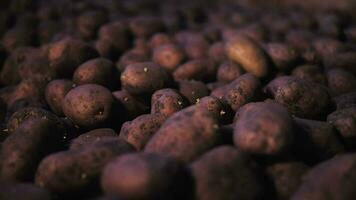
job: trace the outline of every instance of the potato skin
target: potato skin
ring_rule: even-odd
[[[158,90],[152,95],[151,100],[151,113],[159,113],[164,115],[168,117],[187,106],[188,104],[187,100],[177,91],[173,89],[160,89],[162,90]]]
[[[16,131],[10,134],[1,146],[1,158],[2,156],[0,175],[3,180],[12,181],[28,181],[32,180],[34,172],[36,171],[37,166],[43,157],[55,151],[58,151],[61,147],[63,131],[56,123],[56,122],[49,119],[41,118],[43,119],[32,119],[24,121]]]
[[[58,115],[63,116],[62,104],[65,96],[69,91],[73,88],[74,84],[72,81],[65,79],[57,79],[48,83],[45,90],[45,98],[50,107],[52,111]]]
[[[101,184],[104,191],[108,194],[110,194],[127,199],[137,200],[166,199],[172,200],[177,199],[191,199],[192,181],[186,168],[180,163],[175,160],[175,159],[158,154],[144,153],[134,153],[132,154],[127,154],[119,157],[109,163],[104,170],[101,179]]]
[[[333,98],[334,103],[335,102],[337,109],[338,110],[351,107],[356,107],[356,91],[355,91],[353,92],[352,92],[337,96]]]
[[[166,44],[158,47],[154,49],[152,59],[153,61],[163,67],[169,71],[174,71],[178,66],[185,59],[185,55],[183,51],[178,45],[172,44]]]
[[[310,65],[306,64],[308,65],[301,65],[295,68],[291,73],[291,75],[297,78],[310,81],[321,84],[326,85],[327,81],[326,77],[321,68],[321,67],[314,65]]]
[[[64,114],[75,123],[75,124],[84,128],[93,128],[102,126],[109,122],[112,116],[114,107],[114,99],[110,91],[106,88],[102,86],[94,84],[86,84],[77,87],[69,91],[65,97],[62,106]]]
[[[243,74],[243,70],[241,66],[239,64],[229,61],[230,62],[225,62],[220,65],[217,72],[217,80],[221,82],[228,83],[232,82],[234,80]]]
[[[286,153],[291,146],[293,139],[293,121],[287,110],[279,104],[271,102],[261,102],[257,103],[250,103],[244,106],[236,112],[237,120],[234,129],[234,144],[243,151],[254,154],[267,155],[276,155]]]
[[[354,91],[356,88],[356,76],[344,70],[340,69],[332,69],[327,72],[328,86],[332,95],[334,96],[339,95],[350,92]]]
[[[263,186],[258,178],[256,174],[256,170],[253,163],[251,161],[246,155],[239,150],[231,146],[224,145],[213,149],[204,154],[198,159],[191,163],[190,167],[192,171],[193,176],[196,181],[196,199],[205,200],[225,199],[228,200],[236,199],[247,200],[260,199],[263,194]]]
[[[316,200],[329,199],[336,199],[334,200],[343,199],[354,199],[356,195],[354,188],[356,180],[356,174],[355,167],[356,158],[355,154],[344,154],[346,155],[337,156],[331,159],[326,161],[319,164],[309,171],[303,182],[303,183],[291,198],[291,200],[310,199]]]
[[[200,98],[204,97],[209,95],[209,91],[207,87],[204,83],[200,81],[190,80],[183,80],[178,82],[179,92],[191,103],[189,104],[194,104],[198,102],[199,102]]]
[[[208,59],[195,59],[187,62],[181,65],[173,72],[173,76],[175,80],[192,80],[209,81],[214,80],[217,68],[213,61]]]
[[[298,63],[300,59],[298,54],[296,50],[290,46],[286,44],[282,43],[268,43],[266,46],[266,50],[276,68],[283,71],[288,71],[292,68]]]
[[[201,108],[205,109],[212,113],[216,119],[218,119],[221,124],[227,124],[232,122],[233,114],[234,113],[233,111],[228,104],[213,96],[207,96],[200,99],[200,100],[196,105],[200,107]]]
[[[142,63],[137,63],[128,65],[122,73],[121,76],[121,83],[123,88],[131,94],[141,95],[144,94],[151,94],[155,91],[164,87],[169,86],[171,79],[167,72],[161,67],[154,63],[150,62],[144,62]]]
[[[266,76],[268,72],[269,62],[267,56],[263,50],[258,44],[248,37],[242,34],[238,34],[227,41],[226,40],[225,46],[225,50],[227,55],[229,59],[235,62],[240,63],[245,70],[250,73],[258,77],[262,77]]]
[[[35,177],[35,183],[39,186],[64,196],[83,195],[90,195],[89,192],[96,192],[98,185],[97,179],[98,179],[103,168],[108,162],[117,156],[134,151],[133,147],[126,142],[116,138],[107,138],[82,148],[59,152],[50,155],[43,159],[38,168]]]
[[[126,141],[132,145],[138,150],[142,150],[151,137],[153,136],[164,122],[166,120],[166,116],[158,113],[154,114],[148,114],[142,115],[138,117],[131,121],[125,122],[121,129],[119,137]]]
[[[0,183],[0,199],[7,200],[13,199],[20,200],[52,200],[50,192],[46,190],[36,186],[29,183]]]
[[[70,148],[71,150],[78,149],[85,147],[99,141],[103,139],[109,138],[113,138],[118,137],[118,135],[113,129],[107,128],[98,128],[100,129],[95,129],[80,135],[72,140],[71,139]]]
[[[165,155],[174,157],[183,162],[188,162],[194,159],[210,148],[216,145],[218,141],[218,136],[217,132],[218,128],[218,122],[210,112],[205,109],[202,109],[196,106],[191,106],[176,113],[166,120],[158,131],[153,136],[146,145],[144,151],[152,153],[161,153]]]
[[[117,100],[121,103],[126,114],[126,120],[131,120],[137,117],[138,116],[149,112],[149,106],[141,99],[128,93],[128,92],[124,90],[119,90],[121,91],[116,91],[112,93],[116,100]]]

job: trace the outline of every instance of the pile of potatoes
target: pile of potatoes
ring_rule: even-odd
[[[0,6],[0,200],[236,200],[310,200],[356,200],[356,74],[356,20],[346,13],[289,8],[267,9],[256,5],[234,2],[207,1],[103,0],[72,1],[68,0],[3,0]]]

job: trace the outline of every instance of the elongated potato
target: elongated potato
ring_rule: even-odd
[[[118,137],[118,135],[113,129],[107,128],[101,128],[99,129],[95,129],[85,133],[72,140],[71,141],[70,145],[70,149],[77,149],[85,147],[99,141],[103,139],[109,138],[113,138]]]

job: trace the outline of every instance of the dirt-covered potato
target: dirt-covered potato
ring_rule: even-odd
[[[63,114],[62,105],[65,95],[74,87],[74,83],[72,81],[65,79],[57,79],[48,83],[45,90],[45,98],[52,111],[58,115],[62,116]]]
[[[12,200],[10,199],[17,200],[52,200],[50,192],[46,190],[36,186],[29,183],[0,183],[0,199],[7,200]]]
[[[59,152],[50,155],[43,159],[38,168],[35,177],[35,183],[39,186],[59,194],[66,196],[82,195],[83,196],[97,192],[98,188],[98,179],[102,170],[107,163],[117,156],[133,151],[133,147],[125,141],[115,138],[107,138],[82,148]]]
[[[192,104],[199,102],[202,97],[207,96],[209,95],[209,91],[207,87],[204,83],[200,81],[190,80],[183,80],[178,82],[179,92]]]
[[[298,117],[309,118],[319,118],[323,116],[329,112],[332,108],[332,104],[330,96],[326,88],[319,84],[289,76],[281,76],[273,80],[265,87],[265,91],[273,96],[277,102],[282,104],[288,108],[289,112]]]
[[[235,62],[240,63],[245,70],[250,73],[258,77],[263,77],[268,74],[269,62],[265,52],[257,43],[248,37],[242,34],[238,34],[230,39],[225,43],[225,50],[227,55],[229,59]]]
[[[324,57],[331,56],[336,53],[339,52],[344,49],[342,42],[332,38],[327,38],[327,37],[325,38],[319,38],[314,40],[312,45],[313,45],[314,48],[321,57]]]
[[[118,137],[118,135],[113,129],[107,128],[101,128],[97,129],[94,129],[79,136],[70,141],[70,148],[71,150],[75,149],[79,149],[85,147],[101,140],[103,140],[107,138],[111,138]]]
[[[327,116],[327,122],[331,124],[336,128],[340,135],[342,139],[348,146],[348,147],[353,149],[355,148],[354,146],[356,142],[356,107],[349,107],[351,108],[347,108],[335,111]]]
[[[186,54],[189,59],[203,59],[207,57],[209,48],[209,44],[207,40],[202,33],[194,31],[181,31],[183,32],[178,32],[175,36],[176,41],[183,47]]]
[[[211,112],[220,122],[220,123],[225,124],[230,123],[232,122],[233,114],[234,113],[230,106],[216,97],[212,96],[207,96],[202,98],[201,98],[199,102],[196,105]]]
[[[268,175],[272,181],[274,185],[276,196],[278,200],[288,200],[299,187],[301,184],[305,175],[309,169],[309,167],[303,163],[302,162],[292,161],[289,161],[285,162],[279,162],[268,166],[266,170]]]
[[[194,60],[191,60],[178,67],[173,73],[173,75],[175,80],[194,80],[209,81],[214,80],[217,69],[215,63],[208,59],[198,59]]]
[[[98,57],[97,51],[88,44],[79,40],[70,38],[66,38],[59,41],[52,43],[49,48],[48,51],[49,66],[53,71],[57,78],[72,78],[72,75],[76,68],[87,60],[93,58]]]
[[[234,129],[234,144],[243,151],[254,154],[267,155],[276,155],[286,153],[290,148],[292,144],[294,135],[293,130],[293,121],[286,108],[285,108],[279,104],[272,102],[260,102],[258,103],[250,103],[240,108],[236,114],[236,121]]]
[[[170,85],[171,79],[170,75],[165,71],[165,69],[154,63],[150,62],[144,62],[142,63],[137,63],[128,65],[124,70],[121,75],[121,82],[122,88],[129,92],[131,94],[151,94],[155,91],[163,88]]]
[[[16,112],[24,108],[30,107],[41,108],[46,110],[50,110],[49,109],[47,102],[44,99],[36,97],[29,97],[27,98],[22,98],[18,100],[17,100],[7,109],[6,116],[6,120],[8,120],[11,115]],[[5,106],[5,104],[0,103],[1,106]]]
[[[25,79],[15,86],[13,91],[11,93],[7,102],[6,103],[8,108],[12,106],[15,101],[25,98],[35,97],[39,99],[43,99],[44,97],[44,93],[47,82],[47,81],[42,79],[36,78],[28,78],[30,79]]]
[[[295,49],[288,45],[283,43],[268,43],[266,46],[266,50],[268,54],[271,58],[273,63],[276,67],[278,69],[284,71],[288,71],[294,67],[298,63],[300,59],[299,55]]]
[[[339,95],[350,92],[356,90],[356,76],[344,70],[340,69],[332,69],[327,72],[328,88],[329,88],[332,95]]]
[[[295,132],[295,140],[293,150],[295,155],[302,160],[309,163],[314,163],[330,158],[334,155],[344,153],[345,149],[342,142],[339,138],[339,136],[334,127],[329,123],[322,121],[309,120],[305,119],[295,118],[296,125]]]
[[[119,74],[115,66],[110,60],[103,58],[98,58],[90,60],[89,60],[84,63],[78,67],[75,71],[73,75],[73,81],[76,85],[91,84],[96,84],[101,85],[108,88],[113,89],[117,88],[120,82],[119,78]]]
[[[166,120],[158,131],[153,136],[146,145],[144,151],[147,152],[160,153],[177,158],[182,161],[187,162],[191,161],[203,153],[203,152],[216,145],[218,141],[218,136],[217,132],[218,128],[218,122],[208,110],[200,108],[196,106],[191,106],[176,113]]]
[[[325,75],[321,67],[320,67],[316,65],[311,65],[305,64],[307,65],[301,65],[295,68],[291,73],[292,76],[297,78],[318,83],[325,85],[327,84],[326,76]]]
[[[62,139],[64,130],[56,124],[56,122],[49,119],[43,118],[41,119],[35,119],[27,120],[18,127],[15,132],[11,133],[1,145],[1,159],[2,157],[0,175],[1,179],[11,181],[31,181],[38,165],[42,158],[52,152],[57,151],[61,148]]]
[[[295,200],[310,199],[317,200],[334,199],[332,200],[341,199],[356,199],[356,193],[354,189],[354,185],[356,184],[356,172],[355,170],[356,158],[355,154],[347,154],[343,155],[340,155],[319,164],[310,170],[304,179],[303,183],[290,199]]]
[[[151,137],[154,135],[164,122],[166,120],[166,116],[159,113],[154,113],[156,114],[145,114],[138,117],[131,121],[125,122],[122,127],[120,133],[119,137],[126,141],[132,145],[138,150],[142,150]]]
[[[345,52],[338,52],[324,58],[324,64],[327,69],[332,68],[339,68],[350,71],[352,73],[356,76],[356,70],[354,67],[356,63],[356,52],[354,51],[347,51]]]
[[[333,99],[336,104],[338,110],[341,109],[352,107],[356,107],[356,91],[355,91],[353,92],[352,92],[337,96],[333,98]]]
[[[19,63],[18,69],[18,73],[19,75],[22,80],[32,78],[36,78],[43,79],[48,81],[52,80],[55,75],[51,68],[47,66],[50,64],[49,63],[47,57],[44,52],[44,51],[37,49],[31,53],[32,55],[27,58],[22,61],[24,62]]]
[[[152,57],[152,61],[156,63],[170,71],[174,71],[182,62],[185,58],[185,55],[183,51],[178,45],[174,44],[166,44],[157,47],[154,49]]]
[[[105,193],[118,196],[124,199],[138,199],[142,200],[161,199],[179,200],[182,199],[192,199],[192,190],[193,188],[192,179],[188,171],[184,166],[174,159],[159,154],[145,153],[133,153],[121,156],[110,162],[105,168],[102,174],[101,181],[101,185]]]
[[[102,86],[94,84],[87,84],[76,87],[68,92],[63,101],[62,106],[63,111],[65,115],[77,125],[84,128],[94,128],[99,127],[104,125],[110,121],[114,111],[115,107],[115,101],[113,96],[110,91],[106,88]]]
[[[173,44],[175,43],[173,38],[169,35],[165,33],[157,33],[153,35],[148,42],[148,46],[149,46],[151,50],[153,50],[160,46],[169,44]]]
[[[143,100],[136,97],[130,94],[126,91],[122,90],[118,91],[116,91],[112,93],[116,100],[117,99],[122,104],[126,114],[126,118],[127,120],[131,120],[140,115],[149,112],[149,107]]]
[[[209,49],[208,52],[208,57],[214,61],[216,63],[220,63],[227,59],[227,57],[225,53],[225,47],[223,42],[217,42],[213,44],[212,44]]]
[[[85,39],[91,39],[95,38],[97,32],[101,25],[105,23],[107,20],[107,18],[106,13],[99,11],[87,11],[80,15],[77,19],[77,23],[79,32],[81,36]]]
[[[124,70],[128,65],[136,63],[147,62],[150,60],[148,56],[146,54],[140,53],[136,51],[132,50],[128,51],[127,51],[123,54],[122,54],[120,58],[116,64],[117,70],[118,68],[120,72],[124,71]]]
[[[231,146],[221,146],[213,149],[204,154],[190,165],[195,182],[196,188],[196,199],[205,200],[211,200],[222,199],[231,200],[235,199],[248,200],[254,200],[261,199],[263,195],[263,185],[261,179],[258,178],[258,173],[256,173],[256,168],[254,163],[243,153],[239,150]]]
[[[239,64],[229,61],[230,62],[225,62],[220,65],[217,72],[217,80],[221,82],[228,83],[232,82],[234,80],[243,74],[244,72],[242,68]]]
[[[169,116],[182,109],[188,105],[188,103],[186,99],[177,91],[173,89],[160,89],[162,90],[158,90],[152,95],[151,100],[151,113],[159,113],[164,115],[168,117]]]

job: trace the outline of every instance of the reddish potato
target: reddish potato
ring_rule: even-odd
[[[184,80],[183,80],[178,82],[179,91],[184,97],[188,99],[188,101],[192,104],[194,104],[200,101],[200,98],[204,97],[209,95],[209,91],[205,84],[203,82],[191,80],[192,81]]]
[[[321,67],[314,65],[302,65],[297,67],[292,71],[291,75],[297,78],[318,83],[325,85],[326,85],[327,82],[326,77],[324,73],[321,68]]]
[[[206,59],[200,59],[196,60],[191,60],[178,67],[173,73],[175,80],[192,80],[192,79],[196,80],[207,81],[214,80],[217,68],[215,64],[210,60]]]
[[[244,73],[242,68],[239,64],[232,62],[223,62],[219,67],[217,73],[217,80],[221,82],[229,83],[231,82],[240,76]]]
[[[162,45],[155,48],[153,52],[153,54],[152,61],[156,63],[170,71],[174,71],[178,66],[180,64],[181,64],[185,57],[184,53],[180,48],[180,47],[174,44],[165,44],[167,45]]]
[[[107,128],[102,128],[98,129],[95,129],[85,133],[72,140],[71,139],[70,148],[72,150],[83,148],[97,142],[101,140],[105,140],[107,138],[113,138],[118,137],[118,135],[113,129]]]
[[[72,81],[64,79],[56,79],[58,80],[54,80],[47,84],[45,91],[45,96],[46,100],[50,107],[52,111],[61,116],[63,115],[62,105],[65,95],[73,88],[74,84]]]
[[[188,105],[188,103],[186,99],[174,89],[160,89],[162,90],[158,90],[152,95],[151,100],[151,113],[159,113],[164,115],[168,117],[169,116],[182,109]]]
[[[340,69],[332,69],[327,72],[328,86],[330,90],[333,95],[338,95],[354,91],[355,89],[356,91],[356,76],[344,70]]]

